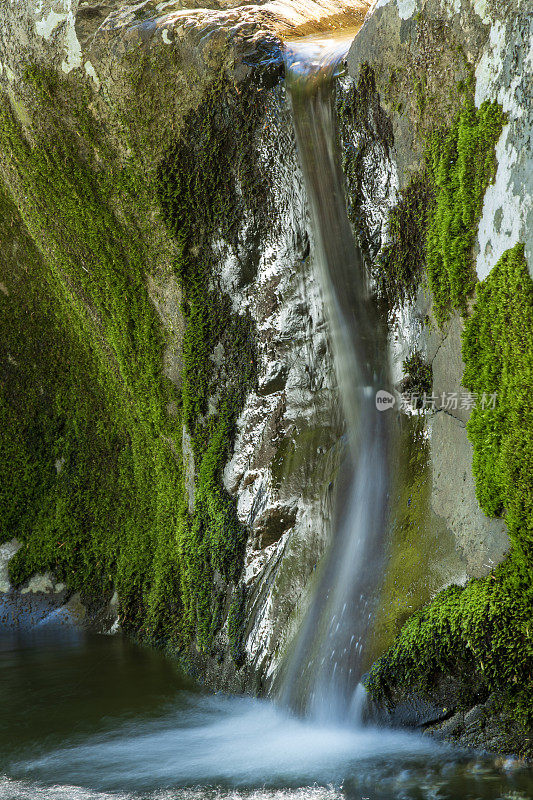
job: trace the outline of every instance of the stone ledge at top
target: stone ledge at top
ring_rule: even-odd
[[[139,37],[143,43],[158,33],[166,45],[172,44],[173,36],[192,38],[199,41],[215,31],[222,31],[232,39],[271,35],[278,36],[299,35],[360,24],[371,6],[372,0],[258,0],[251,2],[228,0],[208,0],[202,3],[173,0],[162,2],[151,0],[129,4],[113,0],[23,0],[18,4],[4,3],[0,9],[0,81],[14,82],[19,76],[17,66],[31,55],[42,55],[49,48],[51,52],[61,56],[60,68],[65,74],[85,64],[87,51],[97,38],[107,40],[116,33],[134,41]]]
[[[174,0],[159,3],[154,0],[145,0],[137,4],[117,4],[112,11],[105,5],[106,16],[97,20],[89,3],[80,3],[76,17],[76,29],[82,49],[90,59],[100,60],[108,47],[118,55],[138,44],[142,46],[177,45],[195,51],[195,57],[208,62],[211,54],[227,46],[236,53],[245,50],[248,56],[251,46],[261,48],[261,43],[335,29],[346,28],[361,24],[371,4],[371,0],[270,0],[264,2],[240,2],[217,0],[205,3],[186,3]],[[86,71],[91,75],[92,67],[86,65]]]
[[[172,0],[158,4],[153,0],[146,0],[135,5],[119,5],[112,11],[107,4],[103,8],[109,13],[95,25],[97,7],[81,2],[76,15],[76,29],[84,50],[112,40],[118,35],[122,41],[146,43],[159,36],[165,45],[171,45],[177,40],[188,40],[189,45],[198,45],[201,51],[219,42],[232,43],[238,46],[239,42],[258,42],[262,39],[283,38],[352,27],[361,24],[371,4],[371,0],[270,0],[248,3],[219,0],[209,3],[195,4]]]
[[[205,30],[214,27],[232,28],[237,31],[246,26],[273,32],[281,36],[293,34],[304,35],[333,28],[346,27],[362,20],[372,4],[371,0],[263,0],[245,3],[232,0],[216,0],[206,3],[190,3],[173,0],[158,3],[153,0],[147,0],[137,4],[120,6],[109,14],[101,29],[140,25],[163,27],[178,25],[181,29],[198,28]],[[80,4],[80,13],[92,6],[87,2]]]
[[[206,88],[218,74],[226,74],[237,87],[259,68],[268,82],[270,72],[277,73],[280,63],[280,39],[321,30],[359,26],[370,7],[372,0],[263,0],[237,3],[233,0],[209,0],[126,3],[122,0],[19,0],[0,4],[0,89],[10,97],[15,114],[26,129],[32,120],[26,102],[25,76],[29,65],[37,64],[86,83],[92,89],[91,112],[105,123],[118,152],[129,152],[129,146],[115,127],[121,127],[113,109],[117,107],[140,110],[147,101],[135,88],[135,71],[143,71],[144,88],[149,85],[151,108],[143,118],[146,141],[145,152],[150,152],[154,164],[175,136],[185,115],[199,104]],[[150,55],[149,62],[142,55]]]

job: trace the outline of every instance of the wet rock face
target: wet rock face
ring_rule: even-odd
[[[236,424],[232,452],[223,471],[223,485],[235,500],[238,520],[248,532],[242,580],[246,601],[242,637],[245,665],[236,675],[225,627],[214,640],[218,655],[213,661],[192,656],[193,663],[209,682],[219,685],[221,681],[236,688],[266,688],[276,671],[285,645],[293,631],[296,615],[305,609],[309,580],[329,538],[333,510],[334,484],[343,448],[341,440],[344,424],[340,410],[323,306],[311,262],[308,211],[284,88],[278,84],[269,93],[252,148],[258,174],[269,177],[260,211],[246,205],[239,226],[232,236],[215,235],[209,245],[214,255],[213,281],[231,300],[233,312],[253,320],[257,376]],[[225,355],[218,344],[210,357],[222,376]]]
[[[442,723],[431,724],[426,727],[425,733],[439,740],[449,741],[458,746],[475,749],[483,749],[489,752],[510,752],[516,754],[521,752],[523,747],[523,730],[502,712],[500,700],[497,695],[491,695],[485,702],[474,706],[468,712],[458,711]],[[505,763],[510,771],[521,763],[510,759]]]
[[[365,148],[365,124],[353,135],[358,165],[350,184],[359,184],[359,195],[365,199],[356,206],[354,219],[373,259],[387,240],[388,211],[422,165],[426,136],[433,128],[449,124],[457,108],[457,86],[473,78],[476,106],[488,99],[498,99],[509,117],[496,148],[497,166],[494,184],[489,186],[484,199],[474,256],[477,273],[480,280],[488,274],[504,250],[519,241],[526,241],[526,254],[531,252],[531,148],[523,144],[533,111],[523,89],[527,69],[520,68],[528,50],[529,35],[523,33],[532,24],[521,3],[496,4],[427,2],[378,1],[353,45],[349,57],[349,75],[360,86],[365,69],[370,66],[375,82],[375,97],[388,123],[376,124],[375,98],[363,104],[374,132]],[[504,521],[487,519],[479,508],[471,472],[472,450],[465,428],[471,409],[446,410],[440,398],[454,394],[459,398],[467,392],[461,383],[464,366],[461,357],[461,321],[458,314],[442,330],[424,324],[431,315],[431,300],[422,288],[415,302],[404,304],[396,313],[392,331],[394,368],[399,381],[402,374],[401,361],[414,350],[420,350],[432,364],[436,414],[429,422],[433,476],[432,508],[453,534],[469,577],[486,574],[502,560],[509,547]],[[372,168],[370,155],[377,147],[383,154],[380,168]],[[509,69],[510,52],[514,53],[515,72]]]
[[[55,581],[51,573],[37,574],[16,590],[10,583],[8,568],[9,562],[21,547],[20,541],[12,540],[0,545],[0,615],[3,633],[20,632],[27,632],[37,627],[42,630],[48,626],[55,628],[80,629],[113,634],[119,630],[118,615],[118,598],[116,594],[96,600],[85,597],[81,598],[79,593],[72,593],[64,583]]]
[[[482,512],[476,497],[474,480],[472,472],[472,447],[465,428],[472,408],[461,408],[460,401],[457,408],[446,409],[442,405],[429,424],[431,433],[433,478],[432,506],[435,513],[444,519],[454,534],[456,545],[464,560],[467,574],[475,578],[489,574],[496,564],[502,561],[509,548],[509,542],[505,522],[499,519],[489,519]],[[462,321],[458,315],[450,325],[432,361],[434,393],[449,397],[455,394],[459,398],[467,395],[461,384],[464,367],[461,356],[461,332],[463,328]]]
[[[342,426],[324,311],[310,261],[307,206],[284,92],[280,87],[270,95],[257,151],[261,173],[270,176],[270,208],[265,232],[257,248],[259,256],[255,280],[239,289],[239,254],[251,251],[245,235],[253,230],[251,221],[245,219],[237,247],[220,244],[221,281],[237,309],[249,310],[256,324],[258,359],[258,386],[248,397],[238,422],[234,452],[224,471],[224,485],[236,497],[238,518],[250,531],[245,560],[245,582],[249,589],[251,608],[245,647],[256,670],[273,672],[277,662],[272,656],[287,635],[287,624],[296,604],[305,601],[305,585],[323,550],[331,524],[332,484],[338,464]]]
[[[426,735],[441,741],[451,742],[455,746],[480,750],[491,753],[524,753],[524,730],[502,708],[502,699],[497,693],[489,694],[485,691],[480,691],[474,680],[469,683],[469,677],[459,669],[457,673],[446,676],[428,693],[422,694],[412,691],[397,692],[393,689],[389,699],[389,708],[378,707],[369,701],[364,714],[369,722],[395,727],[417,729]],[[468,704],[465,705],[465,688],[468,693]]]
[[[237,517],[248,533],[240,596],[246,600],[241,641],[245,659],[231,657],[226,616],[234,588],[215,571],[214,581],[223,605],[222,618],[209,653],[192,650],[190,660],[210,683],[241,689],[264,687],[275,673],[282,653],[306,605],[310,579],[328,539],[333,515],[334,485],[342,454],[343,419],[340,413],[324,311],[312,268],[306,200],[284,89],[280,83],[279,31],[317,26],[331,13],[340,24],[360,19],[368,5],[310,1],[306,13],[291,6],[211,4],[209,9],[151,2],[132,4],[47,0],[43,3],[25,2],[0,9],[0,84],[22,129],[30,131],[32,122],[27,100],[26,69],[34,64],[56,71],[70,85],[85,92],[87,109],[97,123],[107,157],[121,163],[136,153],[148,183],[189,120],[221,76],[237,97],[244,91],[260,89],[260,107],[255,103],[256,122],[249,148],[252,170],[265,179],[261,203],[249,201],[251,192],[237,174],[229,193],[241,216],[231,230],[198,231],[198,248],[211,256],[210,288],[230,300],[232,313],[252,321],[257,378],[245,399],[219,486],[235,499]],[[160,208],[142,205],[142,226],[150,233],[153,262],[146,265],[145,288],[159,320],[164,339],[161,373],[179,390],[182,382],[183,293],[172,267],[179,250],[162,223]],[[186,426],[166,439],[171,456],[183,463],[185,503],[189,514],[194,515],[199,462]],[[221,384],[229,379],[225,365],[228,357],[223,336],[207,356]],[[84,163],[101,172],[107,167],[96,144],[93,152],[82,143]],[[215,389],[209,398],[206,419],[216,413],[220,393]],[[111,596],[112,615],[101,628],[110,629],[122,597]],[[180,413],[174,400],[164,406],[170,421]],[[126,217],[118,201],[113,208],[122,224]],[[45,595],[56,589],[51,575],[51,585],[39,585]],[[100,618],[89,602],[83,614]],[[219,113],[231,116],[230,101]]]
[[[350,50],[348,74],[361,92],[356,114],[367,130],[379,107],[389,125],[373,126],[372,147],[386,154],[381,171],[364,168],[365,148],[361,133],[352,158],[351,185],[360,185],[364,197],[384,198],[373,206],[360,203],[353,218],[371,257],[379,263],[388,241],[400,241],[386,209],[400,206],[417,180],[427,181],[424,160],[432,130],[449,129],[461,103],[461,87],[467,87],[477,109],[486,101],[497,101],[508,116],[495,146],[495,171],[481,202],[474,228],[472,261],[479,280],[486,279],[506,250],[523,241],[530,273],[533,269],[531,226],[531,145],[524,142],[531,125],[533,106],[524,89],[528,69],[522,66],[530,53],[531,19],[523,2],[487,3],[439,0],[378,0]],[[398,299],[391,315],[391,338],[394,373],[399,389],[403,375],[402,360],[417,351],[432,368],[433,410],[425,416],[425,441],[429,442],[431,478],[430,511],[451,537],[461,563],[450,582],[457,583],[491,574],[509,553],[510,541],[504,519],[487,517],[479,507],[472,470],[472,447],[466,428],[474,401],[462,384],[464,365],[461,352],[463,323],[460,313],[452,313],[441,326],[435,322],[435,307],[427,284],[416,285],[411,300]],[[416,675],[398,677],[390,673],[377,715],[389,723],[426,728],[434,735],[463,745],[507,752],[529,752],[527,735],[500,710],[504,701],[484,686],[482,670],[465,670],[446,661],[447,666],[435,668],[428,691],[417,693]],[[372,75],[370,98],[364,95]]]

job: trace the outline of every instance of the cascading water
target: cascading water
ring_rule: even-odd
[[[337,42],[288,54],[287,74],[299,147],[311,206],[315,264],[329,310],[337,370],[348,430],[347,496],[328,555],[324,558],[314,599],[286,673],[283,700],[316,718],[304,720],[265,700],[205,693],[177,670],[175,663],[154,650],[141,648],[119,637],[86,635],[48,611],[37,596],[0,593],[0,800],[249,800],[434,800],[437,796],[457,800],[476,796],[491,800],[533,797],[533,782],[526,772],[496,766],[490,756],[472,760],[474,755],[443,748],[435,739],[412,732],[343,724],[357,719],[352,698],[363,668],[374,598],[379,588],[385,548],[392,414],[376,411],[375,392],[388,384],[386,337],[346,215],[336,133],[333,79],[349,41]],[[0,548],[0,586],[6,583],[7,560],[18,548],[13,542]]]
[[[310,205],[315,268],[322,287],[331,326],[335,363],[349,440],[349,486],[331,545],[325,558],[316,590],[283,680],[282,700],[297,710],[324,720],[357,720],[360,691],[354,693],[364,669],[364,650],[370,629],[375,595],[380,586],[383,569],[387,520],[390,460],[390,416],[377,409],[376,392],[389,386],[387,346],[378,308],[371,294],[368,276],[347,215],[337,137],[334,79],[350,45],[351,38],[328,40],[313,39],[289,45],[286,52],[286,74],[298,147]]]

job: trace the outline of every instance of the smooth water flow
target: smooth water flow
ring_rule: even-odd
[[[359,693],[353,694],[363,671],[365,647],[372,619],[373,600],[380,585],[383,571],[386,524],[388,515],[390,415],[377,410],[376,392],[389,387],[387,345],[376,303],[371,295],[367,273],[347,215],[336,125],[334,80],[352,39],[313,39],[290,44],[286,56],[287,86],[290,93],[294,125],[310,205],[315,268],[322,287],[332,331],[335,364],[347,426],[350,455],[343,469],[352,475],[333,540],[285,678],[282,696],[291,706],[321,719],[357,721]]]
[[[468,798],[529,800],[532,782],[526,773],[508,774],[487,762],[452,750],[415,733],[352,727],[298,718],[268,702],[250,698],[205,694],[179,671],[173,661],[115,636],[86,636],[58,619],[45,622],[38,608],[27,614],[20,605],[10,610],[10,598],[0,597],[0,617],[15,611],[19,624],[0,626],[0,800],[362,800],[464,800]]]

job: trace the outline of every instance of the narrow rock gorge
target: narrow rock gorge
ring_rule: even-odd
[[[380,586],[363,666],[366,722],[422,729],[429,738],[530,760],[532,753],[533,401],[532,18],[527,0],[347,0],[190,1],[4,0],[0,7],[0,416],[0,590],[22,615],[60,611],[88,630],[118,634],[165,651],[208,689],[265,696],[276,692],[318,583],[323,559],[345,508],[349,481],[347,422],[338,383],[330,319],[314,267],[317,249],[286,84],[284,53],[289,41],[344,32],[353,40],[334,83],[334,107],[348,216],[363,259],[376,309],[376,330],[390,356],[394,389],[388,416],[395,444]]]

